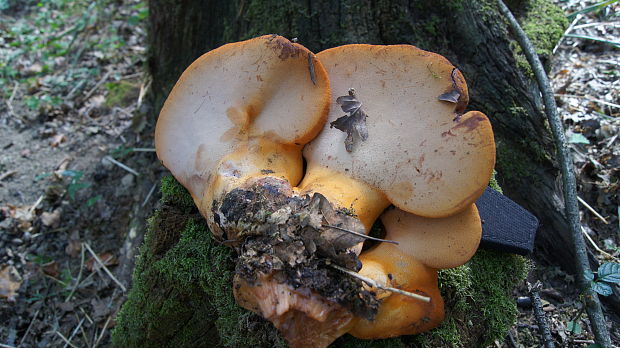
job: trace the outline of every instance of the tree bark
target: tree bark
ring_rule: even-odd
[[[493,1],[435,1],[331,0],[311,1],[291,0],[283,1],[261,0],[215,1],[185,0],[174,3],[168,0],[150,0],[150,52],[149,65],[153,78],[153,106],[158,111],[180,73],[198,56],[225,43],[274,32],[289,38],[298,38],[299,42],[315,52],[347,43],[392,44],[412,44],[424,49],[442,54],[463,72],[470,90],[470,109],[480,110],[489,116],[493,124],[497,145],[497,164],[498,178],[505,194],[534,213],[541,223],[536,243],[536,257],[574,271],[574,253],[570,245],[560,186],[556,182],[558,171],[549,130],[542,112],[540,95],[532,76]],[[547,61],[552,47],[562,33],[564,19],[561,13],[544,0],[512,1],[512,9],[527,27],[527,21],[536,21],[538,28],[530,33],[543,61]]]

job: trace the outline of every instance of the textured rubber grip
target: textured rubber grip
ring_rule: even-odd
[[[526,255],[532,252],[536,233],[539,224],[538,220],[535,216],[512,200],[498,192],[488,187],[476,203],[482,222],[482,238],[480,246],[487,249],[509,252],[522,255]]]

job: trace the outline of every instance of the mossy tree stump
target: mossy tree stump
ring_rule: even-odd
[[[444,55],[463,72],[469,84],[471,109],[477,109],[489,115],[494,127],[498,149],[498,178],[507,195],[532,211],[541,220],[543,227],[537,242],[539,255],[553,255],[567,269],[572,268],[573,255],[562,232],[566,229],[562,201],[555,191],[556,167],[552,159],[553,149],[541,109],[539,95],[529,69],[516,43],[510,38],[507,27],[493,0],[473,1],[449,1],[318,0],[314,1],[288,0],[184,1],[150,0],[150,68],[153,79],[151,100],[156,114],[181,72],[198,56],[225,43],[270,33],[293,37],[314,52],[348,43],[395,44],[407,43]],[[284,342],[270,324],[237,306],[232,297],[232,252],[214,241],[188,195],[172,178],[164,179],[162,207],[153,217],[135,272],[133,289],[119,316],[114,336],[114,344],[119,347],[172,346],[176,347],[223,346],[236,347],[285,346]],[[469,263],[459,268],[440,272],[440,286],[447,304],[446,320],[441,327],[426,334],[383,341],[358,341],[347,335],[333,343],[335,347],[412,346],[481,346],[503,337],[516,318],[516,310],[511,292],[527,270],[524,258],[481,250]],[[537,46],[545,62],[567,23],[562,13],[547,0],[513,1],[510,5]]]
[[[232,280],[234,272],[234,256],[231,249],[217,243],[212,237],[189,195],[172,177],[165,177],[162,183],[162,207],[153,215],[136,267],[133,286],[119,315],[113,337],[115,347],[286,347],[286,343],[270,323],[237,305],[232,294]],[[440,271],[439,282],[441,291],[446,303],[446,319],[439,328],[421,335],[374,341],[358,340],[347,334],[333,343],[331,347],[407,347],[411,346],[430,347],[466,347],[485,346],[503,337],[516,320],[517,309],[512,293],[517,284],[524,279],[528,268],[527,260],[519,256],[480,250],[466,265],[453,269]]]

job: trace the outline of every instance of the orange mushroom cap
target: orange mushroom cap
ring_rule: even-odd
[[[210,209],[214,198],[244,183],[248,178],[264,175],[280,176],[295,185],[301,179],[303,168],[301,153],[302,146],[316,136],[324,124],[330,96],[329,83],[325,70],[312,53],[303,46],[276,35],[267,35],[245,41],[224,45],[201,56],[185,70],[171,92],[160,113],[155,132],[155,142],[158,158],[190,192],[202,212],[213,227],[210,217]]]
[[[381,219],[386,231],[385,239],[397,241],[396,248],[428,266],[433,268],[442,269],[457,267],[467,262],[475,253],[480,243],[482,232],[481,221],[476,207],[473,203],[470,207],[457,214],[443,218],[427,218],[414,215],[403,211],[397,208],[389,209],[381,215]]]

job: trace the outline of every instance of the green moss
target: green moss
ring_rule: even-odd
[[[171,209],[158,211],[150,221],[151,227],[145,238],[134,274],[133,286],[117,318],[117,324],[113,333],[113,345],[117,347],[286,347],[285,343],[271,324],[237,305],[232,294],[232,278],[234,267],[231,250],[215,242],[196,210],[186,209],[192,198],[172,177],[162,179],[162,193],[164,205],[172,205]],[[381,348],[386,347],[435,347],[439,346],[460,347],[483,346],[503,337],[516,318],[516,306],[511,291],[527,274],[527,264],[523,257],[481,250],[466,265],[453,269],[439,271],[440,288],[446,303],[446,319],[440,327],[425,334],[382,340],[360,340],[348,335],[339,338],[331,347]],[[174,220],[180,232],[177,242],[162,255],[155,255],[151,246],[156,244],[157,231],[168,229],[164,224]],[[162,217],[163,213],[182,215],[174,218]]]
[[[424,347],[461,347],[486,346],[490,344],[496,339],[502,339],[508,330],[516,321],[517,311],[512,292],[516,285],[524,279],[529,269],[526,260],[519,256],[483,250],[479,250],[473,258],[466,264],[455,269],[441,270],[439,274],[440,289],[446,303],[446,318],[439,328],[415,337],[415,342]]]
[[[522,27],[534,45],[539,55],[550,55],[553,49],[563,34],[568,25],[568,21],[565,15],[561,9],[548,0],[528,0],[526,12],[522,17]]]
[[[169,204],[185,208],[194,207],[194,202],[191,196],[187,190],[179,183],[175,180],[173,176],[164,176],[161,181],[161,185],[162,201]]]
[[[191,202],[191,198],[172,178],[163,178],[162,183],[163,200],[168,204],[177,204],[176,209],[169,209],[167,213],[185,214],[180,217],[164,219],[160,217],[162,210],[150,219],[150,229],[146,235],[134,273],[133,286],[117,318],[117,324],[113,334],[113,346],[118,347],[214,347],[219,340],[220,346],[233,347],[285,347],[284,342],[272,326],[257,316],[236,305],[232,292],[232,279],[234,268],[231,249],[216,243],[201,218],[196,219],[196,211],[187,212],[180,208]],[[155,255],[151,246],[158,244],[153,239],[158,235],[156,231],[168,229],[172,226],[162,226],[167,221],[185,221],[177,227],[182,230],[176,244],[162,255]]]
[[[503,194],[503,191],[499,185],[499,184],[496,177],[497,175],[497,174],[496,170],[493,170],[493,173],[491,179],[489,183],[489,186],[496,191],[497,191]]]
[[[111,82],[106,84],[107,94],[105,104],[107,107],[122,106],[127,106],[136,100],[138,96],[139,92],[139,86],[133,83],[126,81],[121,81],[117,82]]]
[[[535,48],[536,52],[544,63],[548,63],[552,53],[553,49],[560,39],[568,25],[568,21],[561,9],[548,0],[529,0],[524,2],[523,8],[514,10],[520,21],[522,28],[525,32]],[[514,41],[512,45],[514,52],[517,66],[530,77],[533,77],[533,72],[523,53],[521,47]],[[545,64],[548,69],[550,64]]]

